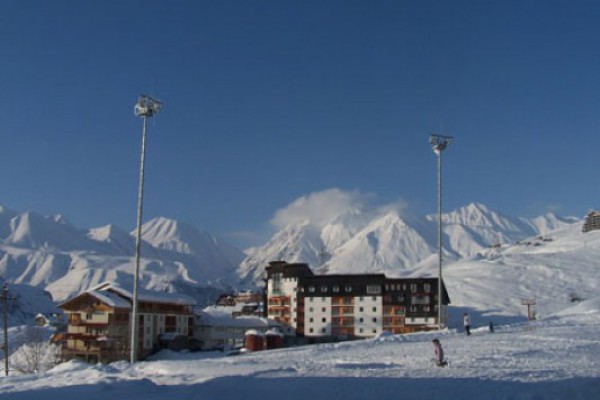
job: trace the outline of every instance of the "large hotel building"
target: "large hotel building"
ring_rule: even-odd
[[[286,336],[304,337],[310,340],[341,340],[372,337],[386,331],[397,334],[438,328],[438,278],[388,278],[383,274],[314,275],[306,263],[271,262],[266,268],[267,274],[267,292],[268,318],[275,320],[282,324]],[[442,326],[446,323],[449,298],[442,281]]]

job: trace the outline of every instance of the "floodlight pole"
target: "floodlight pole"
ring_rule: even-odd
[[[135,267],[132,306],[130,353],[130,364],[137,362],[138,334],[139,327],[138,308],[138,295],[140,260],[141,238],[141,227],[143,208],[144,177],[145,165],[147,119],[159,111],[162,106],[162,103],[148,96],[142,94],[139,99],[135,107],[135,114],[143,118],[142,140],[141,151],[140,170],[138,192],[135,255]]]
[[[436,154],[438,159],[438,329],[441,330],[443,326],[442,321],[442,287],[443,289],[442,280],[442,153],[451,142],[453,137],[432,134],[428,142],[433,146],[433,150]]]

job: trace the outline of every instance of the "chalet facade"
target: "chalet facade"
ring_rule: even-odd
[[[125,360],[129,358],[131,324],[132,294],[115,284],[105,283],[79,294],[59,305],[67,315],[67,330],[63,342],[63,358],[67,360],[77,358],[90,362],[100,362],[107,363],[119,360]],[[187,337],[193,337],[193,315],[192,311],[195,301],[188,296],[140,290],[138,294],[139,329],[138,334],[138,356],[141,360],[159,348],[159,336],[167,332]]]
[[[438,327],[438,278],[388,278],[383,274],[314,275],[307,264],[279,262],[271,262],[267,269],[268,318],[281,322],[283,333],[288,336],[298,336],[316,340],[366,338],[375,336],[385,331],[397,334],[432,329]],[[445,287],[442,283],[442,325],[446,324],[449,298]]]

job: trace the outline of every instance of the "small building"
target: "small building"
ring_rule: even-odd
[[[77,295],[59,305],[67,315],[67,331],[63,339],[63,358],[67,360],[77,358],[90,362],[101,362],[105,363],[128,359],[130,351],[131,313],[133,294],[114,283],[103,283]],[[195,304],[193,299],[184,295],[139,290],[138,297],[139,322],[138,327],[138,358],[142,359],[160,348],[160,334],[171,333],[188,337],[193,337],[193,316],[192,309]]]
[[[246,331],[253,330],[264,333],[273,328],[279,329],[281,325],[276,321],[254,316],[233,316],[234,307],[220,307],[212,306],[197,312],[195,318],[194,337],[203,343],[203,349],[208,350],[214,349],[233,348],[238,348],[244,346],[245,337]]]
[[[590,231],[596,230],[600,230],[600,212],[595,210],[590,210],[585,219],[584,224],[582,230],[582,232],[586,233]]]

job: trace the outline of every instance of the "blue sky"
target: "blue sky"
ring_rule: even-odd
[[[0,204],[12,209],[65,214],[76,226],[89,227],[114,223],[128,230],[134,227],[142,121],[131,112],[139,92],[151,93],[164,101],[164,109],[149,125],[144,220],[157,216],[173,217],[224,236],[242,246],[261,242],[277,210],[282,209],[299,197],[333,188],[375,196],[381,204],[401,201],[420,214],[436,211],[436,160],[427,142],[430,132],[451,134],[457,139],[444,154],[445,208],[451,209],[476,201],[509,215],[532,216],[552,211],[562,215],[582,216],[589,208],[597,207],[600,187],[597,183],[600,116],[600,3],[589,1],[240,1],[4,1],[0,3],[0,177],[2,184]]]

